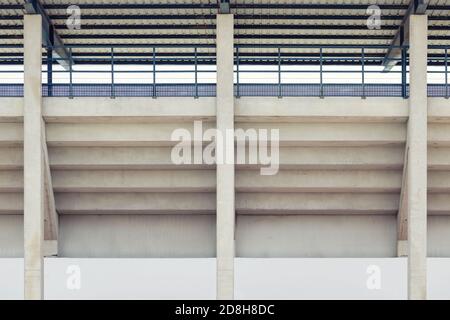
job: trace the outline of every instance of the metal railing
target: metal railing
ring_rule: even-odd
[[[43,79],[42,96],[75,97],[98,96],[115,98],[136,96],[149,97],[214,97],[216,92],[215,48],[208,46],[177,46],[129,46],[115,47],[97,46],[77,46],[69,47],[69,57],[64,60],[51,54],[43,57]],[[236,97],[255,96],[272,96],[276,97],[303,96],[325,97],[332,96],[364,97],[386,96],[407,98],[409,93],[407,47],[397,47],[402,53],[400,57],[394,59],[397,65],[387,72],[381,65],[387,46],[314,46],[310,45],[298,46],[275,46],[235,45],[234,72],[235,76],[234,87]],[[450,48],[442,46],[430,46],[428,77],[428,96],[449,98],[450,90],[448,75],[448,63]],[[6,54],[0,55],[0,96],[23,96],[23,57],[22,53]],[[65,69],[58,64],[62,60],[69,66]]]
[[[427,72],[428,78],[427,80],[428,84],[428,96],[435,97],[445,97],[447,100],[450,96],[450,88],[448,72],[449,72],[449,64],[450,46],[429,46],[429,50],[433,53],[433,56],[428,58],[428,68]]]
[[[370,96],[401,96],[406,98],[408,94],[407,73],[407,55],[391,59],[400,65],[387,73],[381,65],[387,46],[379,46],[279,46],[275,47],[265,46],[261,48],[268,53],[255,56],[252,52],[255,46],[245,45],[237,45],[235,54],[236,92],[236,97],[258,95],[283,97],[288,96],[358,96],[364,98]],[[262,79],[258,74],[268,78],[272,75],[272,83],[260,86],[259,90],[255,88],[255,83]],[[398,47],[402,52],[406,52],[407,47]],[[245,75],[251,75],[245,79]],[[273,66],[269,69],[267,65]]]
[[[210,67],[215,60],[205,52],[200,53],[198,47],[184,47],[184,52],[176,56],[170,53],[170,46],[158,47],[120,48],[97,46],[95,54],[82,53],[83,48],[77,47],[69,48],[69,58],[67,62],[68,70],[53,70],[54,76],[59,78],[59,83],[47,83],[47,93],[52,95],[85,96],[92,96],[96,92],[101,96],[109,96],[113,99],[117,96],[150,96],[154,98],[164,96],[191,96],[195,98],[202,96],[215,96],[215,69]],[[54,58],[51,63],[59,62],[62,58]],[[139,53],[133,53],[133,49],[139,49]],[[97,83],[93,83],[93,79],[97,79]],[[172,74],[172,78],[165,76]]]

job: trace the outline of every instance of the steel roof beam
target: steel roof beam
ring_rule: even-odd
[[[25,12],[28,14],[37,14],[41,15],[42,19],[42,33],[43,45],[47,47],[47,48],[52,47],[53,49],[53,53],[59,64],[67,70],[69,69],[69,66],[72,62],[68,50],[64,47],[64,43],[55,31],[50,19],[39,0],[27,0],[24,6]]]
[[[409,43],[408,24],[409,26],[409,17],[414,14],[425,14],[427,9],[428,4],[429,0],[411,0],[408,8],[398,29],[396,34],[392,40],[389,48],[383,61],[384,70],[387,71],[391,70],[398,62],[401,57],[402,46],[407,46]],[[432,39],[431,35],[429,38]]]
[[[86,20],[215,20],[217,15],[211,14],[187,14],[189,15],[173,14],[162,15],[140,14],[136,15],[132,14],[83,14],[83,19]],[[367,15],[340,15],[336,14],[332,15],[307,15],[289,14],[285,15],[279,14],[270,14],[266,15],[254,14],[235,14],[235,19],[246,20],[328,20],[360,20],[367,21]],[[430,21],[450,21],[450,16],[446,15],[432,15],[428,17]],[[22,20],[23,16],[21,15],[10,15],[0,14],[0,20]],[[395,14],[396,15],[383,15],[383,19],[386,20],[393,21],[402,20],[403,16]],[[53,20],[66,20],[68,15],[61,14],[48,15]]]
[[[95,24],[83,24],[83,30],[213,30],[217,27],[213,24],[191,24],[169,25],[137,24],[108,25],[104,24],[99,25]],[[262,25],[240,24],[236,24],[234,29],[247,30],[257,30],[261,29],[274,30],[334,30],[338,29],[345,30],[367,30],[366,24],[358,25],[333,25],[293,24],[287,25],[273,24]],[[428,27],[429,30],[444,31],[450,30],[450,25],[433,25]],[[6,25],[1,28],[7,30],[21,30],[24,28],[18,25]],[[382,30],[397,30],[399,26],[393,25],[384,25]],[[54,28],[57,30],[67,28],[65,24],[54,24]]]
[[[271,3],[271,5],[254,3],[243,3],[241,4],[230,4],[230,9],[278,9],[327,10],[367,10],[367,4],[321,4],[295,3],[289,4],[279,3]],[[208,4],[175,3],[159,4],[148,4],[144,3],[140,4],[125,3],[121,4],[114,4],[110,3],[100,4],[85,4],[81,3],[77,5],[84,10],[112,10],[149,9],[216,9],[218,6],[212,3]],[[409,5],[398,4],[380,4],[379,6],[381,10],[407,10]],[[67,9],[67,4],[43,4],[44,9],[63,10]],[[9,10],[19,10],[23,8],[20,4],[0,4],[0,9]],[[428,10],[450,10],[450,5],[432,5],[428,6]]]

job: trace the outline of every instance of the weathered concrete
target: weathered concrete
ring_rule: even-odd
[[[363,193],[372,192],[399,193],[401,184],[401,171],[397,170],[351,170],[347,171],[337,170],[283,170],[272,176],[264,176],[260,175],[259,171],[251,170],[239,170],[236,175],[236,189],[240,192],[346,192]]]
[[[394,215],[332,215],[296,215],[284,216],[238,215],[236,232],[237,242],[237,257],[273,258],[282,257],[394,257],[396,253],[396,228]]]
[[[408,115],[408,105],[406,100],[395,98],[376,98],[364,99],[348,97],[344,98],[337,98],[329,97],[325,100],[315,98],[301,97],[284,97],[282,100],[275,97],[243,97],[235,101],[236,106],[235,119],[239,122],[355,122],[359,123],[364,122],[406,122]]]
[[[148,98],[130,97],[122,98],[118,97],[113,100],[102,98],[76,98],[72,99],[51,97],[53,98],[44,98],[44,117],[47,123],[52,122],[74,122],[78,123],[89,122],[94,122],[98,123],[103,122],[138,122],[142,123],[194,121],[194,120],[213,121],[216,114],[214,106],[215,98],[208,98],[196,99],[179,97],[175,98],[160,98],[156,99]]]
[[[216,205],[214,193],[135,193],[128,192],[112,195],[109,193],[63,193],[57,194],[57,210],[62,214],[96,214],[100,213],[105,214],[209,214],[215,214]]]
[[[410,43],[410,89],[409,106],[410,112],[408,124],[408,141],[409,145],[408,154],[408,186],[407,190],[408,202],[408,299],[427,299],[427,273],[426,268],[427,246],[427,26],[428,20],[426,15],[411,15],[409,27]]]
[[[402,180],[401,191],[399,199],[399,206],[397,214],[397,254],[399,257],[403,256],[407,256],[407,251],[404,250],[408,248],[407,244],[408,234],[408,202],[408,171],[409,163],[408,165],[409,149],[409,142],[407,141],[405,146],[404,155],[402,176]]]
[[[24,138],[24,269],[24,282],[25,290],[24,295],[25,299],[43,299],[44,285],[43,281],[44,231],[44,160],[42,146],[43,138],[41,84],[41,67],[42,19],[40,15],[24,15],[24,22]]]
[[[24,133],[23,128],[23,124],[21,123],[1,123],[0,128],[0,147],[13,147],[22,146],[23,144],[23,137]]]
[[[217,229],[217,299],[233,299],[234,295],[234,266],[235,244],[235,196],[234,179],[235,169],[233,163],[217,164]],[[233,70],[234,66],[234,34],[233,15],[229,14],[218,14],[217,19],[216,43],[217,49],[217,86],[216,109],[216,125],[218,130],[225,136],[227,130],[234,130],[234,104],[233,81],[234,75]],[[234,147],[228,148],[226,144],[223,149],[234,161]]]
[[[214,192],[216,185],[215,181],[214,170],[109,170],[53,170],[53,187],[56,192]]]
[[[215,215],[60,215],[60,232],[59,251],[58,255],[62,257],[75,257],[130,258],[134,257],[139,258],[147,257],[156,258],[214,258],[216,253],[215,238]]]
[[[186,122],[184,123],[88,123],[51,123],[47,124],[47,143],[49,147],[56,146],[113,146],[117,147],[124,146],[130,147],[135,146],[172,146],[178,143],[178,141],[172,141],[171,136],[175,129],[183,128],[189,131],[193,137],[194,122]],[[213,127],[213,123],[209,122],[202,123],[203,130]]]
[[[314,123],[310,122],[298,123],[254,123],[247,122],[243,123],[237,122],[234,127],[245,130],[250,129],[260,130],[258,129],[279,129],[279,141],[280,146],[318,146],[316,147],[337,146],[343,147],[350,146],[399,146],[405,144],[406,134],[405,125],[401,123]]]
[[[46,142],[46,134],[45,125],[42,121],[42,131],[43,133],[42,146],[44,162],[44,170],[45,204],[44,233],[44,239],[46,244],[51,243],[52,245],[48,246],[51,249],[46,249],[49,254],[47,255],[57,255],[57,245],[53,244],[57,243],[58,237],[58,214],[56,210],[55,202],[52,179],[47,143]]]

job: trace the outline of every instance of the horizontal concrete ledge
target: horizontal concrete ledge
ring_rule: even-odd
[[[428,121],[432,123],[435,122],[440,123],[438,122],[450,123],[450,99],[438,98],[428,98]]]
[[[23,98],[14,98],[2,97],[0,100],[0,122],[23,122]]]
[[[408,116],[408,105],[407,100],[395,98],[372,98],[364,99],[351,97],[341,98],[328,98],[324,99],[304,97],[288,97],[281,99],[274,97],[246,97],[235,100],[236,116],[236,120],[248,122],[260,121],[279,122],[320,122],[405,122]]]
[[[60,98],[44,98],[43,109],[46,122],[141,122],[182,121],[189,121],[198,120],[211,121],[215,119],[215,98],[208,98],[196,99],[181,97],[152,99],[152,98],[129,97],[112,99],[106,98],[76,98],[72,99]]]
[[[371,215],[395,215],[398,211],[399,193],[296,193],[245,193],[237,192],[236,197],[236,213],[243,215]],[[138,193],[128,192],[118,193],[98,192],[90,193],[64,192],[55,194],[56,208],[59,214],[80,215],[102,214],[168,215],[172,214],[193,215],[214,215],[216,210],[215,193],[196,193],[192,192],[180,193]],[[0,215],[18,215],[23,214],[23,193],[0,193]],[[448,194],[431,194],[428,197],[428,215],[450,215],[450,198]]]
[[[181,170],[188,169],[214,169],[215,165],[197,164],[175,165],[171,159],[171,147],[49,147],[49,157],[51,168],[68,170],[81,169],[97,170],[106,169],[162,169]],[[281,169],[323,169],[327,170],[338,169],[347,170],[370,169],[376,170],[389,169],[401,169],[403,165],[403,157],[404,147],[372,147],[340,148],[291,147],[279,149],[279,161]],[[19,169],[23,167],[23,152],[21,148],[0,148],[0,169]],[[437,161],[432,163],[437,168],[450,164],[450,149],[439,149]],[[263,166],[255,164],[236,164],[237,170],[249,169],[258,170]],[[434,153],[430,153],[432,159]]]
[[[408,116],[408,100],[397,98],[382,97],[362,99],[355,97],[329,97],[325,99],[302,97],[286,97],[282,99],[271,97],[245,97],[235,100],[237,121],[295,122],[299,121],[308,122],[405,122]],[[187,97],[154,99],[146,97],[132,97],[111,99],[100,97],[96,98],[90,97],[72,99],[52,97],[43,99],[44,116],[47,122],[134,122],[175,121],[182,121],[198,119],[211,120],[215,119],[215,98],[209,98],[195,99]],[[23,98],[0,98],[0,122],[21,122],[23,117]],[[429,122],[450,122],[450,101],[442,98],[428,98],[429,110]]]

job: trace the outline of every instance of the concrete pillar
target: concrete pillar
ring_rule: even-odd
[[[229,160],[221,164],[217,163],[217,226],[216,230],[217,244],[217,299],[233,299],[234,295],[234,266],[235,244],[234,236],[235,230],[235,184],[234,151],[234,139],[233,145],[223,146],[228,157],[228,160],[233,159],[231,164]],[[233,14],[219,14],[217,17],[217,78],[216,121],[217,128],[225,138],[226,130],[234,130],[234,111],[233,72],[234,61],[233,30]]]
[[[43,128],[42,123],[41,72],[42,20],[41,15],[24,15],[24,295],[25,299],[43,299],[43,261],[44,221],[44,165],[42,145]]]
[[[410,20],[409,32],[410,42],[410,87],[409,108],[410,112],[407,130],[407,136],[409,144],[408,155],[408,246],[408,299],[427,299],[427,270],[426,266],[427,246],[427,15],[411,15]]]

